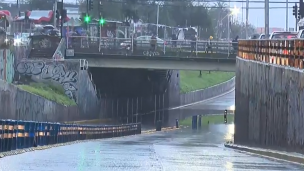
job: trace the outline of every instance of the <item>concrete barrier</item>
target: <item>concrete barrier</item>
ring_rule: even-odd
[[[221,95],[235,88],[235,77],[234,77],[229,80],[225,82],[209,87],[204,89],[193,91],[183,94],[180,94],[180,106],[190,105],[207,99]]]
[[[304,124],[304,107],[302,107],[304,102],[304,74],[302,70],[269,64],[237,58],[236,83],[235,126],[235,138],[234,142],[238,144],[247,144],[245,145],[255,144],[264,147],[277,147],[300,152],[303,148],[304,142],[303,130]]]

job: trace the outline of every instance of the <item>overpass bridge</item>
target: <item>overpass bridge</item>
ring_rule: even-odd
[[[70,39],[74,39],[74,43],[67,44],[66,59],[87,59],[89,67],[116,68],[150,69],[183,70],[196,70],[219,71],[229,71],[227,72],[235,71],[235,60],[236,54],[231,43],[225,42],[219,42],[213,41],[210,47],[207,41],[198,41],[191,45],[191,42],[183,41],[171,42],[173,41],[166,41],[157,44],[156,50],[151,50],[150,44],[146,42],[138,42],[135,44],[128,43],[129,39],[103,39],[97,38],[86,41],[83,37],[71,37]]]

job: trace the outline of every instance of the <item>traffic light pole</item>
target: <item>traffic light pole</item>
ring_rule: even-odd
[[[89,16],[89,0],[86,0],[86,12]]]
[[[54,16],[56,14],[57,8],[57,1],[55,1],[54,8]],[[54,24],[53,22],[54,26],[54,27],[58,28],[57,27],[56,17],[54,17]]]
[[[61,38],[63,38],[63,25],[64,21],[63,23],[64,18],[62,17],[63,9],[63,0],[61,0],[62,4],[62,8],[60,9],[61,11],[61,19],[60,22],[61,20],[60,26],[61,24],[60,28],[61,26]],[[67,34],[67,33],[66,32],[66,34]]]

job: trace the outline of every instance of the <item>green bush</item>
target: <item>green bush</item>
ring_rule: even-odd
[[[63,88],[59,85],[55,85],[51,83],[48,84],[44,83],[32,83],[28,85],[19,85],[17,86],[21,89],[29,92],[40,96],[52,101],[54,101],[60,104],[66,105],[67,106],[71,106],[76,105],[75,101],[66,96]]]
[[[235,76],[235,73],[233,72],[227,72],[211,71],[210,73],[207,71],[202,71],[202,76],[200,76],[199,71],[180,71],[180,90],[183,94],[184,93],[196,90],[207,88],[226,81],[230,79]]]

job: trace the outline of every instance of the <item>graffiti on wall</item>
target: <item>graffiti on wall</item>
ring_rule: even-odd
[[[76,82],[77,84],[78,77],[78,73],[75,71],[67,71],[64,65],[62,64],[51,64],[49,65],[44,62],[24,61],[17,64],[16,69],[17,72],[22,75],[34,76],[38,76],[41,79],[54,81],[62,85],[66,95],[71,99],[75,100],[76,102],[76,96],[75,96],[77,89]]]
[[[54,55],[54,57],[53,55],[54,60],[60,60],[64,59],[64,56],[61,51],[57,50]]]
[[[3,49],[5,50],[0,50],[0,79],[5,81],[9,83],[11,83],[13,82],[14,74],[14,56],[9,49]]]

